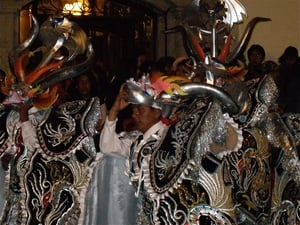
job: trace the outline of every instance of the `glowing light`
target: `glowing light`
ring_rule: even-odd
[[[67,14],[71,14],[75,16],[86,15],[90,14],[89,13],[89,6],[86,2],[85,4],[81,1],[77,1],[73,3],[69,3],[65,4],[63,9],[63,13]]]

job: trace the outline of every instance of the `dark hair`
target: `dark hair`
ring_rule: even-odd
[[[257,51],[261,54],[264,59],[265,57],[265,51],[263,47],[261,45],[257,44],[252,44],[254,45],[251,45],[247,52],[248,60],[250,56],[253,52],[253,51]]]
[[[281,63],[286,59],[289,57],[297,58],[299,57],[298,55],[298,51],[296,47],[290,46],[286,48],[283,54],[279,57],[278,61],[280,62],[278,63]]]
[[[70,100],[75,100],[82,99],[82,95],[79,92],[77,88],[78,88],[78,83],[80,82],[80,78],[83,76],[87,76],[89,80],[91,86],[91,90],[90,97],[93,97],[98,96],[99,92],[98,91],[98,82],[95,76],[91,70],[89,70],[84,73],[78,76],[73,79],[71,85],[68,90],[68,92],[70,95]]]
[[[164,56],[160,58],[157,61],[157,69],[161,70],[159,71],[164,71],[164,70],[166,66],[171,66],[171,68],[173,64],[176,59],[174,57],[170,56]]]

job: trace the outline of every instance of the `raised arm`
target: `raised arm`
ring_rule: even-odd
[[[114,103],[109,112],[100,136],[100,149],[103,153],[110,154],[119,155],[125,157],[129,156],[130,147],[132,143],[132,141],[130,138],[126,138],[116,133],[116,124],[119,112],[124,109],[128,106],[128,102],[126,101],[127,97],[127,93],[124,87],[124,85],[122,85],[119,92],[118,96],[116,98]]]
[[[125,89],[125,85],[123,84],[120,89],[118,94],[115,100],[113,105],[110,110],[108,114],[108,120],[111,121],[115,121],[117,119],[118,115],[119,112],[124,109],[128,106],[127,98],[128,94]]]

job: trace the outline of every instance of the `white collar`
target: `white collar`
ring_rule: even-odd
[[[160,121],[158,122],[148,129],[143,135],[143,139],[146,140],[147,140],[151,135],[156,134],[161,137],[163,132],[168,126]]]

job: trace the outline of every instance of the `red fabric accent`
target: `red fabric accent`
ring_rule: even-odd
[[[18,147],[17,150],[15,160],[16,160],[22,155],[24,147],[23,145],[23,141],[22,130],[20,127],[18,131],[17,146]]]
[[[172,125],[176,123],[176,121],[175,120],[171,120],[167,118],[163,117],[162,116],[161,120],[164,124],[168,125]]]

